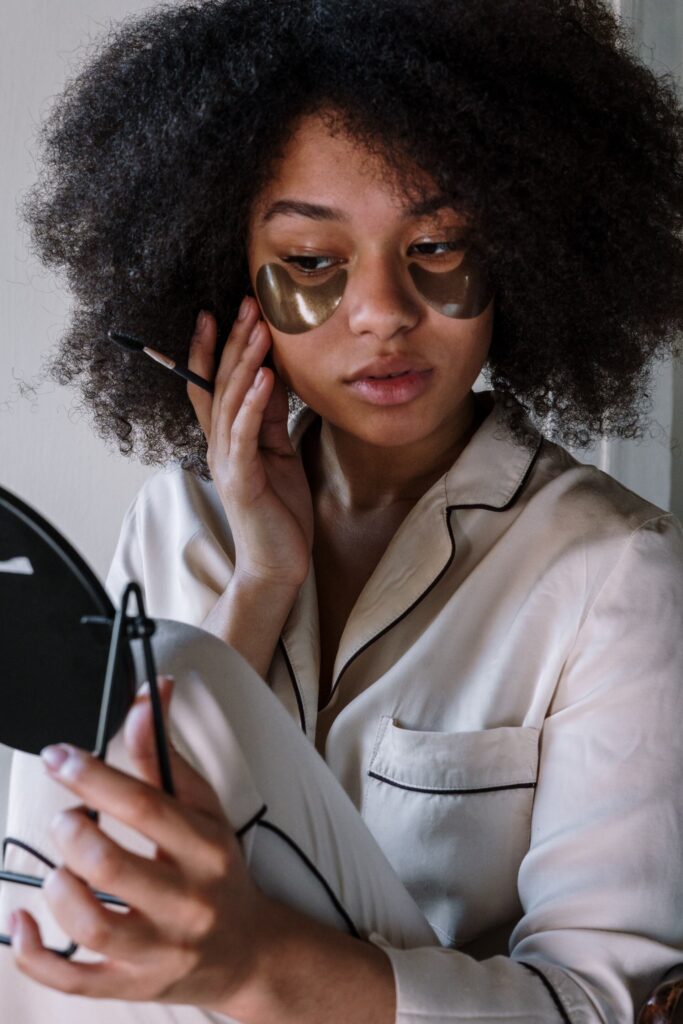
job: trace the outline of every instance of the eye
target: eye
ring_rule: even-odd
[[[338,260],[332,257],[307,255],[303,254],[295,254],[281,257],[282,262],[291,265],[302,274],[306,276],[314,276],[318,274],[322,274],[329,270],[338,263]]]
[[[442,241],[417,243],[409,247],[409,253],[412,251],[423,257],[432,258],[440,258],[451,255],[455,252],[464,251],[465,245],[464,240],[455,240],[451,241]]]

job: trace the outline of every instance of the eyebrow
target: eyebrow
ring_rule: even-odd
[[[278,215],[289,216],[300,216],[319,221],[332,221],[348,223],[351,219],[349,215],[339,208],[292,199],[283,199],[275,202],[266,210],[262,217],[261,222],[265,224]],[[412,204],[404,209],[403,214],[404,219],[414,218],[430,214],[452,205],[450,198],[445,195],[435,195]]]

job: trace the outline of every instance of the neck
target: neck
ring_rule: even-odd
[[[332,500],[344,512],[350,514],[382,509],[404,504],[414,504],[451,466],[461,453],[480,424],[487,411],[471,391],[466,399],[440,431],[408,446],[387,447],[374,446],[336,427],[327,420],[322,421],[319,436],[311,439],[307,461],[310,468],[309,478],[315,494]]]

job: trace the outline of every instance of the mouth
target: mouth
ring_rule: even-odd
[[[413,372],[409,370],[405,370],[397,373],[389,374],[381,376],[379,375],[368,375],[364,378],[359,379],[378,380],[391,380],[403,377]]]
[[[429,368],[416,366],[404,359],[392,357],[393,358],[378,359],[359,369],[347,382],[352,383],[362,380],[391,380],[407,376],[413,373],[425,373]]]
[[[430,368],[418,370],[411,367],[381,374],[367,372],[348,381],[348,385],[357,396],[374,405],[399,405],[413,400],[421,395],[429,388],[434,371]]]

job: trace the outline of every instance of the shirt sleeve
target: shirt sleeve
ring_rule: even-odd
[[[139,523],[140,494],[138,493],[125,512],[114,553],[105,582],[105,587],[115,607],[119,609],[124,588],[129,582],[134,581],[138,583],[145,599],[144,559],[140,542]]]
[[[632,1024],[647,995],[667,969],[683,960],[683,644],[683,529],[675,517],[663,514],[642,525],[629,536],[585,616],[560,677],[541,732],[540,757],[529,848],[518,873],[518,890],[524,913],[511,934],[508,955],[478,961],[453,948],[394,949],[375,931],[368,938],[385,950],[392,964],[397,990],[397,1024],[473,1021],[482,1024],[513,1020],[581,1024]]]

